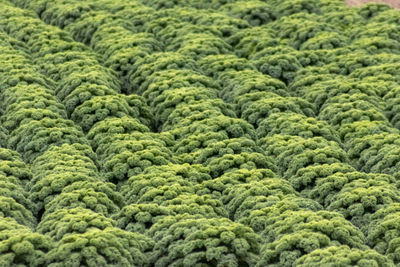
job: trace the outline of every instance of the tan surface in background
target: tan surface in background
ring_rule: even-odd
[[[347,4],[351,6],[358,6],[367,3],[372,2],[381,3],[385,3],[391,6],[396,8],[400,8],[400,0],[346,0]]]

